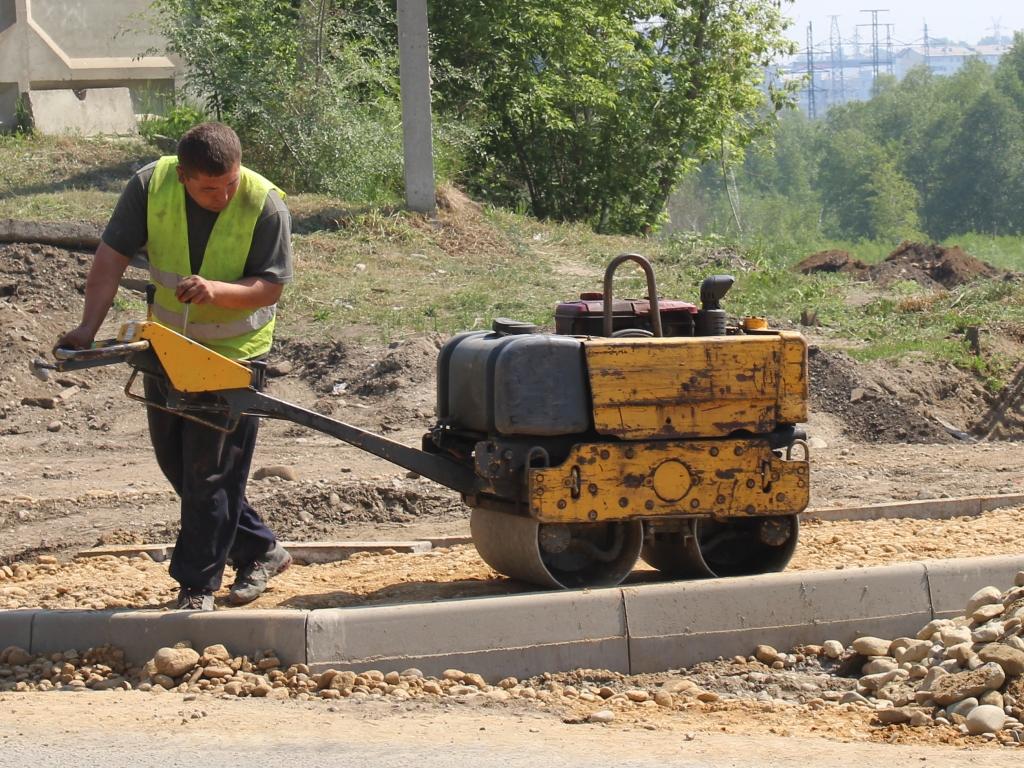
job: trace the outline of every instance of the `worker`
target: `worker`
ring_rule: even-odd
[[[254,386],[262,389],[263,359],[271,349],[277,302],[292,273],[289,215],[281,192],[273,183],[241,165],[241,144],[235,132],[224,124],[212,122],[195,126],[180,139],[176,156],[166,156],[140,169],[127,184],[104,231],[88,275],[81,325],[61,337],[58,347],[88,349],[110,309],[121,277],[132,258],[145,245],[151,281],[155,287],[151,319],[253,369]],[[178,610],[212,610],[227,561],[237,572],[227,600],[235,606],[251,602],[266,589],[268,580],[289,566],[292,559],[246,499],[246,486],[258,430],[258,418],[245,416],[229,434],[161,409],[168,399],[165,381],[147,375],[144,382],[150,438],[161,469],[179,496],[181,526],[171,561],[170,574],[179,584]]]

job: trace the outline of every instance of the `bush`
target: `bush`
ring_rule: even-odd
[[[324,192],[352,200],[377,201],[394,197],[402,188],[402,142],[396,54],[368,32],[363,5],[353,0],[156,0],[154,6],[160,30],[169,42],[169,50],[187,61],[186,88],[205,104],[211,116],[232,125],[242,139],[246,163],[291,191]]]
[[[159,146],[166,151],[170,151],[184,133],[194,126],[209,119],[206,113],[197,107],[188,105],[181,105],[173,107],[166,116],[148,115],[139,123],[140,134],[148,141]]]

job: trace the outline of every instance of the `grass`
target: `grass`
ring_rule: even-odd
[[[818,249],[839,248],[868,263],[880,262],[895,246],[888,242],[803,241],[798,233],[778,241],[749,239],[740,244],[715,236],[631,237],[597,235],[586,226],[540,221],[505,210],[481,207],[459,198],[433,222],[390,206],[359,206],[321,195],[294,194],[286,198],[293,217],[296,278],[283,297],[279,332],[291,336],[388,341],[423,332],[449,333],[489,327],[493,317],[506,316],[551,327],[554,305],[587,290],[600,290],[606,263],[620,252],[639,252],[654,262],[661,296],[698,302],[699,282],[709,274],[732,273],[738,280],[724,303],[730,314],[767,316],[772,322],[797,326],[803,312],[815,312],[821,325],[815,335],[863,359],[889,359],[918,354],[973,370],[997,389],[1017,363],[995,351],[973,356],[964,337],[965,329],[975,325],[994,334],[1024,329],[1024,290],[1017,281],[982,281],[955,291],[932,292],[910,282],[884,291],[837,275],[797,275],[792,265]],[[141,140],[68,139],[0,136],[0,218],[106,220],[128,175],[160,152]],[[1024,271],[1024,238],[971,235],[947,241],[1005,270]],[[641,271],[624,264],[615,278],[616,297],[643,296],[647,289]]]

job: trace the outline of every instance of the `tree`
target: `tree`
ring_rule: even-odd
[[[155,0],[153,6],[158,26],[168,42],[168,50],[184,58],[186,89],[216,117],[232,125],[243,140],[247,162],[290,190],[330,192],[358,200],[392,196],[400,190],[402,159],[396,57],[370,33],[387,23],[386,8],[373,0]],[[370,22],[370,10],[381,14]]]
[[[930,232],[938,238],[973,231],[997,234],[1019,233],[1022,228],[1020,213],[1024,199],[1024,129],[1021,125],[1021,115],[1009,97],[990,89],[980,94],[964,110],[962,120],[954,131],[931,207]]]
[[[785,23],[777,0],[482,0],[442,0],[430,8],[435,61],[459,73],[436,90],[441,108],[479,124],[482,142],[470,170],[470,183],[497,201],[512,205],[524,199],[537,217],[588,221],[602,231],[642,231],[658,223],[669,195],[686,170],[733,147],[742,147],[766,127],[787,95],[762,91],[763,69],[794,47],[783,35]]]
[[[900,241],[907,239],[921,239],[918,209],[921,199],[916,189],[899,171],[892,159],[885,159],[871,171],[866,191],[866,198],[868,213],[868,226],[865,235],[872,239],[886,239]]]

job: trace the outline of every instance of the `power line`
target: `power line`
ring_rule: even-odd
[[[858,25],[858,27],[871,27],[871,56],[873,79],[878,80],[881,64],[886,63],[887,71],[892,72],[891,24],[886,26],[888,40],[886,45],[888,53],[887,60],[883,62],[881,55],[881,42],[879,13],[888,13],[889,9],[863,9],[861,13],[867,13],[871,15],[871,23]]]
[[[831,15],[831,22],[829,44],[831,71],[830,94],[830,102],[834,101],[834,92],[838,80],[839,103],[845,103],[846,99],[845,83],[843,42],[840,28],[838,15]]]
[[[808,114],[811,120],[816,119],[816,88],[815,83],[814,58],[813,24],[809,21],[807,29],[807,64],[809,76],[808,101]]]

